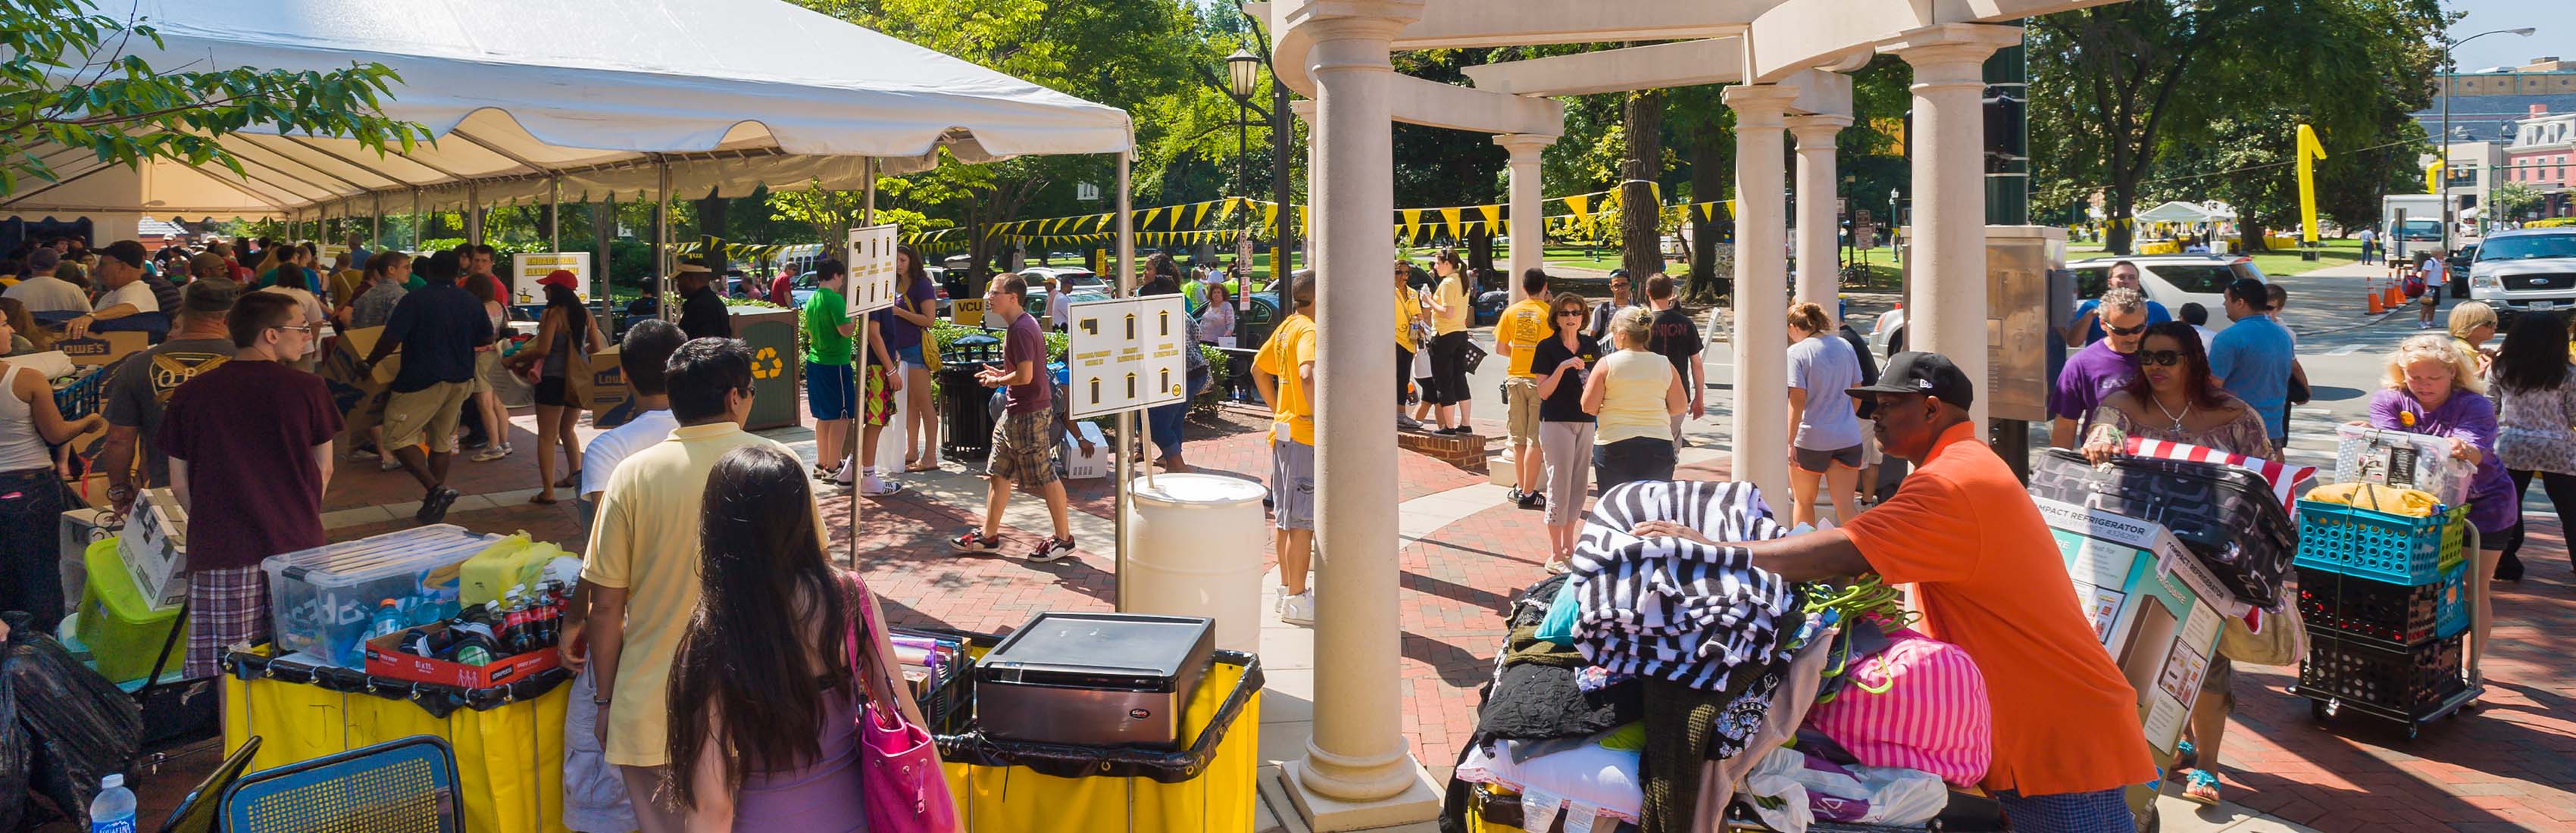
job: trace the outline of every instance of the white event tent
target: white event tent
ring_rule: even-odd
[[[135,214],[163,219],[359,217],[540,201],[747,195],[754,186],[862,188],[872,158],[882,173],[902,173],[931,166],[940,147],[969,163],[1030,154],[1122,154],[1132,148],[1130,121],[1122,110],[1081,100],[815,12],[769,0],[103,0],[98,13],[122,19],[130,15],[160,31],[163,46],[135,37],[125,47],[160,69],[343,69],[355,62],[380,62],[402,76],[382,105],[387,116],[426,125],[435,138],[411,153],[378,155],[349,140],[298,135],[237,135],[222,140],[246,172],[160,161],[136,169],[98,162],[86,148],[39,149],[59,181],[29,181],[0,201],[0,216]]]

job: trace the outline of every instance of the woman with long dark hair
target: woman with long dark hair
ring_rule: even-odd
[[[555,489],[580,487],[582,451],[576,429],[582,404],[570,398],[567,372],[571,355],[595,353],[604,343],[595,319],[583,305],[573,287],[578,280],[569,270],[555,270],[539,281],[547,301],[535,336],[527,346],[505,360],[512,370],[525,375],[532,366],[537,369],[533,396],[537,421],[541,492],[529,500],[540,505],[556,503]],[[569,473],[559,481],[554,477],[554,459],[546,450],[560,444]]]
[[[936,348],[928,335],[937,323],[937,288],[929,278],[920,253],[909,246],[897,246],[898,304],[889,310],[890,317],[883,339],[903,366],[904,424],[904,467],[907,472],[937,471],[939,422],[932,396],[933,383],[925,352]]]
[[[2562,521],[2562,529],[2576,529],[2576,429],[2576,379],[2568,362],[2570,339],[2566,324],[2554,314],[2520,315],[2509,330],[2492,365],[2493,389],[2498,399],[2498,430],[2494,446],[2515,486],[2516,506],[2520,506],[2536,473]],[[2518,526],[2508,535],[2492,578],[2519,583],[2525,570],[2517,554],[2523,542],[2523,529]]]
[[[858,628],[862,606],[881,624],[875,600],[857,577],[832,567],[823,550],[807,473],[799,460],[771,446],[745,446],[729,451],[710,469],[703,507],[699,602],[675,650],[668,692],[669,781],[663,794],[688,817],[690,830],[857,831],[864,829],[857,723],[875,674],[887,691],[904,691],[890,642],[883,630]],[[926,725],[911,698],[896,696],[895,708],[916,725]],[[846,635],[859,634],[855,649]]]
[[[2281,450],[2272,446],[2264,420],[2257,411],[2212,382],[2207,356],[2196,330],[2187,323],[2176,321],[2149,325],[2136,352],[2141,366],[2124,387],[2102,400],[2094,412],[2082,452],[2097,466],[2124,453],[2127,438],[2135,437],[2195,445],[2249,457],[2279,460]],[[2176,766],[2184,779],[2183,799],[2207,805],[2218,802],[2221,783],[2215,771],[2228,717],[2232,712],[2233,659],[2223,654],[2211,659],[2185,729],[2188,760]],[[2242,628],[2242,621],[2231,621],[2226,627]]]
[[[1468,385],[1467,355],[1472,314],[1472,295],[1464,262],[1454,250],[1444,248],[1435,256],[1433,269],[1439,281],[1425,303],[1432,315],[1434,334],[1430,347],[1432,355],[1433,383],[1422,397],[1435,407],[1439,429],[1433,433],[1454,434],[1470,433],[1471,401]]]

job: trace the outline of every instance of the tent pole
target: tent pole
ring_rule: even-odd
[[[549,177],[549,199],[547,215],[549,221],[547,230],[550,252],[562,252],[559,233],[562,222],[560,194],[560,175]]]
[[[1114,454],[1113,522],[1115,542],[1115,608],[1122,613],[1130,609],[1125,580],[1129,549],[1127,516],[1133,473],[1132,456],[1139,447],[1134,410],[1124,410],[1116,415],[1116,430],[1119,438]],[[1116,249],[1119,298],[1134,298],[1136,292],[1131,183],[1132,149],[1119,152],[1116,168]],[[1061,292],[1066,288],[1058,285],[1054,291]]]
[[[604,325],[603,331],[611,334],[618,333],[611,303],[612,287],[609,281],[611,270],[610,242],[613,236],[616,222],[614,196],[612,191],[606,201],[590,204],[593,235],[597,258],[590,283],[599,308],[598,317]]]
[[[856,370],[860,395],[860,418],[850,420],[845,446],[853,451],[849,462],[853,464],[859,459],[859,445],[865,438],[860,426],[864,423],[866,372],[870,319],[862,317],[859,339],[855,346],[857,357]],[[866,472],[862,472],[848,493],[848,560],[850,568],[855,569],[861,510],[859,495]],[[861,226],[873,226],[876,196],[875,175],[877,159],[871,157],[864,160],[863,195]],[[849,289],[851,266],[845,262],[845,290]],[[842,245],[846,248],[846,234]],[[929,342],[925,335],[925,348]],[[900,368],[888,368],[893,372]]]
[[[420,249],[423,217],[421,191],[415,186],[412,190],[412,201],[410,247],[415,253]]]
[[[383,246],[382,224],[383,212],[381,192],[377,192],[372,195],[373,199],[373,207],[371,219],[370,245],[379,247]]]
[[[657,199],[655,256],[656,290],[655,296],[657,316],[666,321],[676,321],[676,314],[664,300],[670,289],[670,224],[669,220],[671,180],[667,159],[656,153],[657,177]]]
[[[470,245],[484,244],[482,204],[479,197],[479,185],[469,182],[467,190],[467,200],[463,216],[465,242]]]

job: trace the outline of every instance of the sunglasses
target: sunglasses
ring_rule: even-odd
[[[2131,336],[2140,334],[2146,331],[2149,325],[2142,324],[2137,326],[2128,328],[2112,327],[2106,326],[2106,331],[2112,335],[2125,336]]]
[[[2177,365],[2182,361],[2184,354],[2177,350],[2160,350],[2156,351],[2140,351],[2138,355],[2143,364],[2162,366],[2172,366]]]

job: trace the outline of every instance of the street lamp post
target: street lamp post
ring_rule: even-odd
[[[2452,51],[2458,46],[2487,35],[2498,34],[2511,34],[2528,37],[2536,31],[2532,26],[2483,32],[2455,41],[2446,41],[2443,54],[2442,99],[2442,129],[2437,158],[2442,167],[2439,189],[2442,206],[2442,249],[2446,257],[2453,248],[2451,237],[2454,223],[2454,205],[2450,195],[2452,127],[2450,123],[2450,101],[2455,72]],[[2482,172],[2480,176],[2490,176],[2492,172]]]
[[[1251,193],[1248,152],[1249,100],[1255,91],[1261,58],[1239,46],[1227,59],[1229,94],[1238,104],[1238,182],[1244,193]]]

